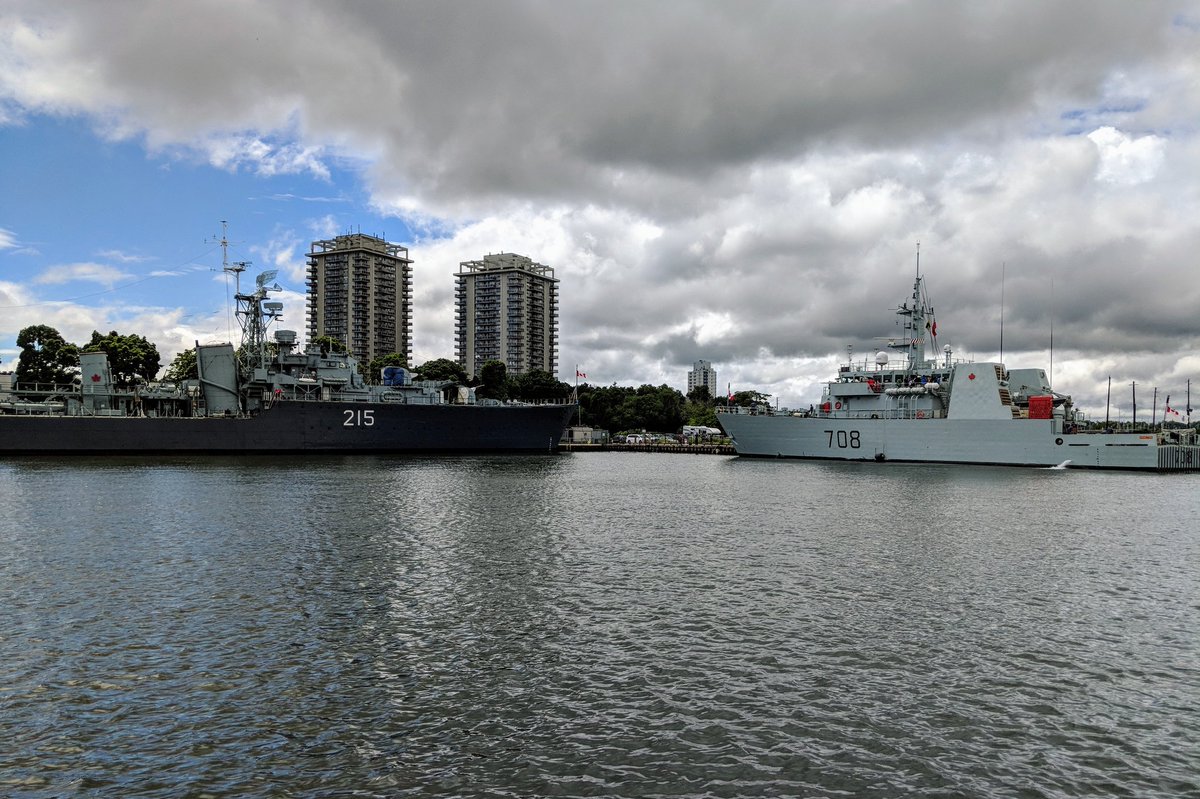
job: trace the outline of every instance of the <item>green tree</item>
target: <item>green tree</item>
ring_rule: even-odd
[[[633,388],[614,385],[610,386],[592,386],[585,383],[578,388],[582,423],[596,428],[608,430],[614,433],[624,429],[635,429],[621,425],[625,420],[620,413],[626,398],[634,393]]]
[[[527,401],[564,399],[570,395],[572,389],[569,385],[559,380],[547,371],[541,370],[532,370],[526,373],[512,376],[508,382],[508,392],[510,397]]]
[[[755,391],[741,391],[733,393],[733,401],[726,404],[747,407],[754,405],[768,404],[771,395]]]
[[[427,362],[415,368],[415,379],[424,380],[454,382],[464,386],[468,383],[468,377],[463,367],[455,361],[443,358],[439,358]]]
[[[717,427],[718,423],[714,405],[707,403],[700,403],[689,401],[684,405],[684,415],[686,420],[686,424],[713,427]]]
[[[78,368],[78,348],[65,340],[56,329],[43,325],[25,327],[17,334],[16,345],[21,348],[15,378],[16,383],[66,384],[73,380]]]
[[[636,403],[637,411],[642,416],[644,429],[661,432],[673,432],[682,427],[685,418],[683,410],[686,400],[681,392],[664,384],[658,387],[645,385],[639,388]]]
[[[407,360],[403,354],[395,352],[379,356],[371,360],[368,365],[366,377],[369,383],[378,384],[382,381],[382,371],[387,367],[399,367],[408,368]]]
[[[115,331],[111,331],[105,336],[94,330],[91,341],[81,351],[86,352],[104,352],[107,356],[109,367],[116,385],[131,385],[140,378],[147,382],[154,379],[160,368],[160,357],[156,346],[143,337],[135,334],[122,335]]]
[[[312,343],[320,346],[322,356],[325,357],[332,353],[348,353],[348,348],[342,341],[330,336],[320,336],[313,339]]]
[[[480,384],[476,391],[477,398],[502,400],[507,399],[509,395],[507,368],[504,362],[497,360],[488,360],[481,365],[478,376]]]
[[[164,381],[178,383],[186,380],[198,378],[197,357],[195,348],[189,348],[178,353],[171,363],[163,377]]]
[[[712,427],[718,426],[714,405],[714,401],[708,386],[700,385],[693,388],[687,395],[687,401],[684,407],[685,424]]]

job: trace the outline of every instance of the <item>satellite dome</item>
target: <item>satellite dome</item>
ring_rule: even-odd
[[[875,357],[875,363],[880,366],[883,366],[887,364],[889,360],[889,354],[885,351],[878,351]]]

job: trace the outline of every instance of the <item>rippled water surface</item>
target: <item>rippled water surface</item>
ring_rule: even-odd
[[[1200,795],[1200,477],[1037,470],[751,461],[712,456],[598,453],[524,458],[326,458],[291,464],[264,459],[0,461],[0,796],[542,796],[1179,797]]]

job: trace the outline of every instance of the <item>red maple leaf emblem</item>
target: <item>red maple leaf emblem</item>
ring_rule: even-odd
[[[102,377],[98,374],[93,374],[91,377],[92,382],[96,383],[101,381]]]
[[[977,377],[976,376],[974,373],[970,373],[968,376],[969,380],[973,380]]]

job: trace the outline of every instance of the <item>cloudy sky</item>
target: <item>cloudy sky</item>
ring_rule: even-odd
[[[494,2],[484,3],[300,0],[81,3],[0,0],[0,362],[13,368],[17,330],[48,323],[76,342],[98,330],[145,334],[168,359],[194,342],[229,338],[228,286],[220,270],[221,219],[229,221],[230,258],[280,270],[286,325],[303,332],[303,265],[311,241],[356,229],[408,246],[415,263],[414,358],[453,357],[453,274],[461,261],[510,250],[552,266],[560,280],[560,378],[572,381],[576,364],[599,384],[686,386],[686,373],[698,357],[714,362],[721,387],[762,390],[788,405],[808,405],[852,346],[856,360],[872,354],[895,328],[894,308],[909,295],[918,257],[937,313],[940,340],[961,357],[1025,366],[1053,367],[1054,385],[1102,417],[1108,378],[1114,383],[1113,415],[1128,414],[1130,383],[1137,382],[1141,419],[1154,388],[1181,397],[1189,378],[1200,384],[1200,129],[1200,3],[1089,0],[977,2]]]

